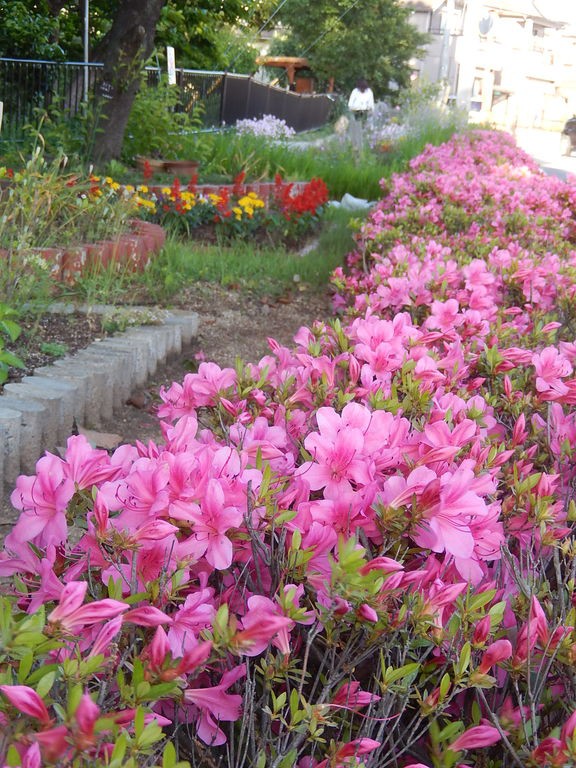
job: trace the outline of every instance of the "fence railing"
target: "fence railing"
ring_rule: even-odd
[[[249,76],[213,71],[177,69],[177,86],[180,92],[180,105],[188,111],[196,103],[202,103],[201,117],[203,125],[208,128],[234,124],[238,119],[257,118],[270,114],[287,121],[288,125],[298,131],[320,127],[328,120],[333,104],[329,96],[321,94],[298,94],[258,82]],[[12,141],[21,136],[26,125],[35,125],[38,121],[38,111],[58,108],[63,118],[71,121],[81,113],[83,104],[102,89],[102,63],[56,62],[0,58],[0,100],[4,105],[4,115],[0,137],[1,141]],[[147,86],[152,87],[158,84],[161,74],[157,68],[147,68]]]

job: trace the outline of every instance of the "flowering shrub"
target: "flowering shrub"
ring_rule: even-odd
[[[270,341],[270,356],[227,370],[208,362],[161,392],[164,443],[120,447],[112,456],[91,448],[82,436],[70,437],[63,458],[47,454],[38,463],[36,476],[19,478],[11,501],[21,513],[0,557],[0,575],[10,580],[0,617],[0,755],[9,766],[174,764],[178,753],[198,766],[344,767],[353,765],[445,768],[572,765],[576,756],[575,609],[573,502],[576,387],[574,330],[575,186],[543,176],[506,135],[478,131],[424,152],[404,175],[394,177],[358,237],[357,250],[334,278],[339,319],[299,330],[292,350]]]
[[[16,171],[0,166],[0,179],[7,182],[6,188],[0,192],[0,247],[15,252],[23,253],[33,247],[60,246],[94,241],[120,232],[128,227],[128,222],[136,207],[131,195],[118,195],[119,185],[115,185],[110,178],[110,185],[102,185],[93,177],[81,178],[75,174],[65,172],[65,157],[48,163],[38,150],[22,168]]]
[[[267,139],[284,139],[289,138],[295,135],[295,130],[287,125],[285,120],[276,117],[268,114],[259,119],[250,119],[238,120],[235,125],[236,131],[241,135],[250,135],[260,137]]]

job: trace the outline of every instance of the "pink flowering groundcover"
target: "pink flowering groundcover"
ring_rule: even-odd
[[[383,183],[382,198],[357,236],[357,249],[333,276],[335,319],[299,330],[290,349],[271,341],[268,357],[227,370],[207,362],[162,393],[163,442],[120,447],[112,456],[91,448],[82,437],[70,437],[64,458],[44,455],[33,477],[19,477],[11,502],[22,511],[0,557],[5,586],[0,619],[0,758],[5,765],[173,765],[184,757],[196,766],[324,768],[355,765],[430,768],[572,765],[576,754],[574,482],[575,410],[576,184],[545,177],[506,134],[476,130],[424,151],[406,172]]]

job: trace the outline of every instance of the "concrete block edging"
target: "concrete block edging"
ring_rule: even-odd
[[[25,381],[6,384],[0,395],[0,493],[10,490],[18,474],[32,472],[36,462],[44,452],[55,448],[55,437],[62,446],[67,435],[71,435],[74,419],[79,426],[97,430],[119,409],[135,388],[144,384],[157,367],[190,345],[198,332],[199,319],[197,313],[182,311],[165,312],[160,324],[129,327],[125,332],[94,342],[73,355],[67,356],[36,370],[32,376],[25,377]],[[51,311],[89,311],[103,314],[113,308],[103,306],[81,307],[57,306]]]

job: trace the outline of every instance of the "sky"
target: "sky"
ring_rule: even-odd
[[[575,0],[533,0],[533,4],[542,14],[542,15],[554,20],[566,20],[576,25],[576,4]]]

